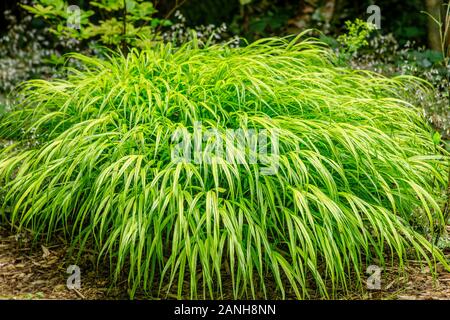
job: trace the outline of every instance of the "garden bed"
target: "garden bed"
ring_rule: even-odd
[[[80,290],[69,290],[66,285],[68,274],[66,273],[67,267],[74,262],[67,257],[67,246],[61,243],[49,246],[38,246],[33,249],[30,244],[31,240],[22,234],[17,235],[4,229],[0,229],[0,299],[102,299],[128,299],[126,284],[122,282],[116,289],[109,289],[108,271],[94,271],[92,263],[93,256],[88,254],[83,256],[83,269],[87,268],[92,270],[86,274],[82,274]],[[446,300],[450,299],[450,274],[438,265],[436,278],[432,275],[427,267],[423,267],[419,262],[409,261],[409,265],[406,269],[404,276],[398,276],[395,267],[388,267],[383,274],[382,286],[383,290],[368,290],[360,291],[354,290],[347,294],[341,294],[336,297],[340,299],[371,299]],[[176,298],[175,294],[169,294],[168,298]],[[138,298],[143,299],[149,298],[142,294]],[[447,255],[450,259],[450,250],[446,250]],[[232,286],[225,283],[224,288]],[[450,225],[448,229],[450,233]]]

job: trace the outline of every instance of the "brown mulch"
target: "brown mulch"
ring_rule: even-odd
[[[430,271],[429,267],[417,261],[409,261],[403,272],[399,273],[397,268],[393,267],[388,267],[382,272],[381,290],[371,290],[365,289],[363,293],[345,295],[344,299],[352,299],[399,300],[450,300],[450,272],[446,271],[442,265],[437,264],[434,276]],[[450,262],[450,255],[447,255],[447,258]]]
[[[416,264],[416,266],[412,266],[408,268],[408,277],[404,281],[404,287],[399,287],[395,298],[403,300],[450,300],[450,273],[443,268],[438,266],[438,273],[435,278],[431,275],[428,267],[422,268]]]
[[[68,276],[67,267],[73,263],[67,254],[67,247],[63,244],[48,246],[32,247],[29,238],[23,234],[15,234],[0,228],[0,299],[128,299],[126,284],[119,285],[114,289],[109,289],[109,271],[96,269],[94,255],[85,254],[79,263],[81,271],[81,289],[68,289],[66,283]],[[382,274],[381,290],[366,290],[343,294],[335,298],[342,299],[396,299],[419,300],[427,299],[440,300],[450,300],[450,272],[446,271],[442,266],[438,265],[435,277],[431,274],[429,268],[415,261],[410,261],[404,271],[400,275],[394,267],[386,268]],[[450,261],[450,252],[447,253]]]
[[[23,234],[15,234],[0,228],[0,299],[109,299],[126,298],[123,294],[108,288],[108,274],[100,272],[93,267],[86,268],[89,264],[89,260],[94,260],[89,255],[85,255],[81,271],[81,288],[69,290],[66,283],[70,275],[67,271],[68,266],[74,263],[67,258],[67,247],[63,245],[32,247],[29,239]],[[86,272],[82,270],[91,270]]]

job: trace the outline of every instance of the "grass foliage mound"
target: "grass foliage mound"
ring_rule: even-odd
[[[373,73],[339,67],[332,52],[313,39],[303,40],[265,39],[242,48],[212,46],[201,49],[193,42],[176,49],[166,45],[103,60],[73,54],[85,67],[81,70],[69,70],[68,80],[32,81],[22,85],[23,98],[14,111],[3,116],[0,122],[0,139],[14,141],[0,149],[0,183],[3,218],[16,227],[30,229],[37,239],[63,233],[75,248],[96,250],[100,262],[106,259],[111,263],[113,281],[127,276],[131,295],[143,290],[157,296],[175,288],[180,296],[221,298],[228,284],[234,298],[269,296],[268,280],[275,284],[279,296],[292,295],[305,299],[313,292],[327,298],[338,290],[363,283],[366,266],[373,263],[385,265],[387,256],[401,266],[410,254],[432,264],[445,259],[429,240],[445,224],[438,197],[445,184],[448,167],[448,155],[433,143],[432,133],[419,111],[402,99],[404,88],[414,85],[420,90],[427,90],[417,80],[406,77],[389,79]],[[192,151],[194,160],[174,161],[175,131],[192,136],[197,123],[203,136],[201,146],[207,149],[220,140],[230,142],[229,129],[264,131],[274,134],[264,141],[266,149],[276,152],[252,158],[252,145],[245,133],[242,141],[249,142],[214,153]],[[273,165],[274,171],[266,172],[260,169]]]

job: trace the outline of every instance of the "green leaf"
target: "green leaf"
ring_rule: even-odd
[[[441,135],[437,130],[433,135],[433,142],[435,145],[439,145],[441,141]]]

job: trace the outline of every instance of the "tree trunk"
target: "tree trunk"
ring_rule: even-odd
[[[428,38],[429,46],[432,50],[441,51],[441,40],[439,34],[439,26],[430,18],[428,18]],[[426,9],[428,13],[438,20],[440,19],[440,14],[443,4],[442,0],[425,0]]]

